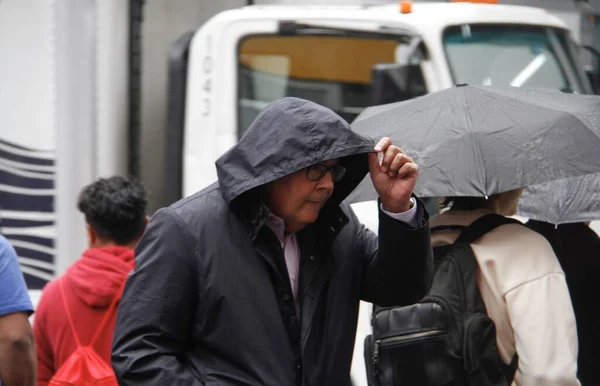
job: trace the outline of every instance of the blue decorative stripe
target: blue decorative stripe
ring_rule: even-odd
[[[50,214],[55,213],[54,202],[55,173],[52,169],[55,163],[53,157],[48,157],[49,152],[26,148],[0,139],[0,166],[0,184],[5,186],[4,190],[0,190],[0,209],[8,211],[25,212],[38,212]],[[29,228],[54,226],[54,221],[46,215],[37,219],[31,215],[31,219],[11,218],[0,218],[0,226],[8,240],[16,244],[20,241],[32,245],[14,245],[15,249],[22,260],[21,267],[29,289],[42,289],[47,282],[48,278],[54,275],[53,265],[54,261],[53,250],[55,242],[54,237],[43,237],[27,235],[15,235],[5,231],[12,227],[24,231]],[[51,249],[45,251],[40,246]],[[37,178],[47,176],[52,178]]]
[[[0,139],[0,144],[6,145],[6,146],[14,148],[14,149],[32,151],[36,151],[36,150],[28,148]]]
[[[1,191],[0,192],[0,206],[3,210],[26,211],[32,211],[53,213],[54,209],[53,205],[54,199],[53,195],[43,196],[32,196]]]
[[[54,160],[52,159],[31,157],[32,156],[26,156],[19,154],[11,153],[4,150],[0,148],[0,157],[7,160],[25,163],[29,165],[48,166],[54,166]]]
[[[33,243],[38,245],[47,247],[52,248],[54,247],[54,240],[52,239],[42,237],[26,235],[19,235],[3,234],[9,241],[13,240],[17,240],[27,242]]]
[[[25,280],[26,283],[29,290],[40,290],[44,288],[44,287],[48,282],[47,280],[34,276],[30,275],[27,273],[23,273]]]
[[[26,228],[33,227],[50,226],[54,225],[54,221],[48,220],[35,220],[13,219],[5,217],[0,217],[0,227],[11,228]]]
[[[18,256],[23,257],[31,258],[43,262],[49,263],[53,263],[53,255],[43,252],[27,248],[26,247],[14,246]],[[45,270],[52,273],[52,271],[45,268],[36,268],[39,269]]]
[[[28,188],[35,189],[54,189],[54,179],[40,179],[32,177],[27,177],[3,170],[0,170],[0,184],[8,185],[18,187]]]

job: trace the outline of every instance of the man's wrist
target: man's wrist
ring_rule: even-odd
[[[403,213],[408,211],[414,207],[415,203],[414,198],[410,197],[408,201],[395,201],[388,203],[382,201],[382,208],[386,211],[393,213]]]

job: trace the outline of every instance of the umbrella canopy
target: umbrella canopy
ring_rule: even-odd
[[[600,97],[567,94],[551,89],[459,85],[455,87],[403,102],[367,108],[352,124],[353,131],[377,139],[387,135],[420,165],[420,175],[415,191],[419,195],[425,197],[456,196],[487,196],[510,190],[564,178],[600,172]],[[363,181],[349,198],[353,202],[374,199],[376,195],[370,183]]]
[[[554,224],[559,224],[577,222],[584,222],[596,220],[600,220],[600,174],[593,174],[550,182],[526,188],[519,204],[518,215],[529,218]]]

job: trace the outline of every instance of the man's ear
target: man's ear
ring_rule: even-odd
[[[143,228],[142,234],[145,233],[145,230],[150,219],[150,217],[149,216],[145,216],[144,223],[144,230]]]
[[[87,236],[88,240],[88,246],[91,248],[95,246],[98,241],[98,236],[96,232],[89,223],[86,223]]]

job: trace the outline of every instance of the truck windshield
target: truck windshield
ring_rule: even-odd
[[[498,86],[533,87],[557,88],[565,92],[584,93],[590,92],[589,87],[584,81],[576,63],[575,54],[571,48],[566,31],[544,27],[508,25],[470,24],[472,25],[453,26],[446,29],[443,34],[443,43],[453,80],[455,84],[463,83]]]
[[[238,45],[238,107],[239,111],[238,132],[240,137],[260,111],[268,103],[283,96],[293,96],[308,99],[330,108],[350,122],[366,107],[370,105],[371,91],[371,70],[374,65],[380,63],[395,63],[397,51],[401,45],[398,40],[376,37],[331,36],[313,35],[283,36],[279,35],[265,36],[249,36]]]

